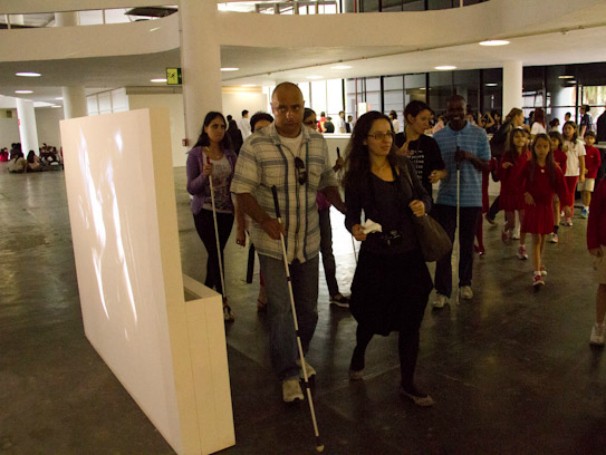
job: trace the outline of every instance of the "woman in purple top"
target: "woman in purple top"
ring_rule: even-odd
[[[195,146],[189,151],[186,165],[187,175],[187,191],[192,195],[191,206],[196,229],[208,253],[206,278],[204,283],[207,287],[216,289],[219,293],[223,294],[218,258],[217,245],[215,235],[210,185],[210,175],[213,182],[215,209],[217,218],[221,259],[223,259],[223,250],[230,235],[234,220],[234,206],[231,198],[230,187],[235,167],[236,155],[232,149],[229,138],[226,134],[226,120],[220,112],[209,112],[205,117],[201,133]],[[238,225],[238,239],[244,238],[244,226]]]

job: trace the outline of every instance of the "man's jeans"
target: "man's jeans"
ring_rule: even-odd
[[[278,260],[259,254],[261,272],[264,277],[268,301],[268,314],[270,329],[270,355],[273,366],[280,380],[282,380],[299,375],[299,367],[296,363],[299,357],[286,275],[283,260]],[[304,352],[307,351],[315,330],[318,318],[317,306],[318,294],[318,276],[319,260],[317,256],[303,264],[296,260],[289,267],[298,321],[299,333]]]
[[[464,286],[471,286],[472,278],[473,256],[473,244],[477,220],[481,213],[481,207],[460,207],[460,214],[459,239],[459,266],[458,275],[459,279],[458,283],[459,287]],[[450,297],[452,290],[452,271],[451,254],[448,254],[443,258],[437,262],[434,283],[436,291],[441,294]],[[441,205],[435,205],[432,214],[442,226],[454,244],[454,236],[456,228],[456,207]]]

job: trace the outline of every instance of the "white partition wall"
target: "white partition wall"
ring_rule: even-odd
[[[181,272],[168,111],[146,109],[119,113],[61,121],[69,211],[83,320],[86,336],[129,393],[178,454],[209,454],[235,444],[225,338],[220,295],[200,285],[195,291],[196,298],[186,302]]]

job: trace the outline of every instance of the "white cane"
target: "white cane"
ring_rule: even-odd
[[[224,320],[230,322],[235,321],[230,307],[227,303],[227,296],[224,279],[223,268],[220,245],[218,224],[215,203],[213,180],[212,173],[209,176],[211,200],[215,237],[216,242],[217,256],[219,268],[222,291],[222,296]],[[211,165],[210,157],[207,156],[207,164]]]
[[[284,235],[280,232],[281,249],[289,295],[292,315],[297,344],[307,397],[313,428],[316,444],[315,448],[317,452],[323,452],[325,446],[321,441],[318,428],[313,400],[307,370],[307,366],[299,333],[299,328],[294,297],[285,243]],[[279,223],[282,224],[277,189],[275,185],[270,188],[273,195],[276,217]]]
[[[460,231],[460,192],[461,170],[461,162],[457,158],[460,151],[459,145],[457,146],[455,154],[456,174],[456,220],[455,239],[457,243],[458,255],[457,266],[455,270],[458,278],[459,274],[461,248],[459,235]],[[457,288],[457,303],[460,303],[461,299],[460,285]],[[458,284],[459,279],[457,279]]]

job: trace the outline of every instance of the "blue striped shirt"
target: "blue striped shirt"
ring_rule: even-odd
[[[486,161],[490,159],[490,148],[487,136],[484,130],[468,122],[465,127],[459,131],[454,131],[448,126],[439,131],[433,136],[439,146],[444,163],[448,172],[448,176],[440,182],[436,203],[441,205],[456,206],[457,202],[456,166],[454,157],[457,146],[462,150],[471,153],[480,159]],[[470,161],[466,160],[461,163],[460,186],[460,207],[482,207],[482,173],[474,167]]]
[[[302,128],[302,137],[299,150],[291,150],[281,142],[274,123],[248,137],[241,149],[231,187],[231,191],[236,194],[250,193],[258,203],[271,217],[276,217],[271,187],[275,185],[277,189],[282,221],[286,232],[285,238],[289,263],[296,259],[303,262],[318,256],[320,243],[319,219],[316,201],[317,191],[329,186],[337,186],[336,176],[329,162],[327,144],[322,135],[307,128]],[[252,242],[259,253],[277,259],[282,259],[281,241],[271,239],[262,229],[259,224],[253,221],[250,232]],[[307,183],[302,185],[298,183],[295,157],[299,157],[304,162],[307,173]]]

